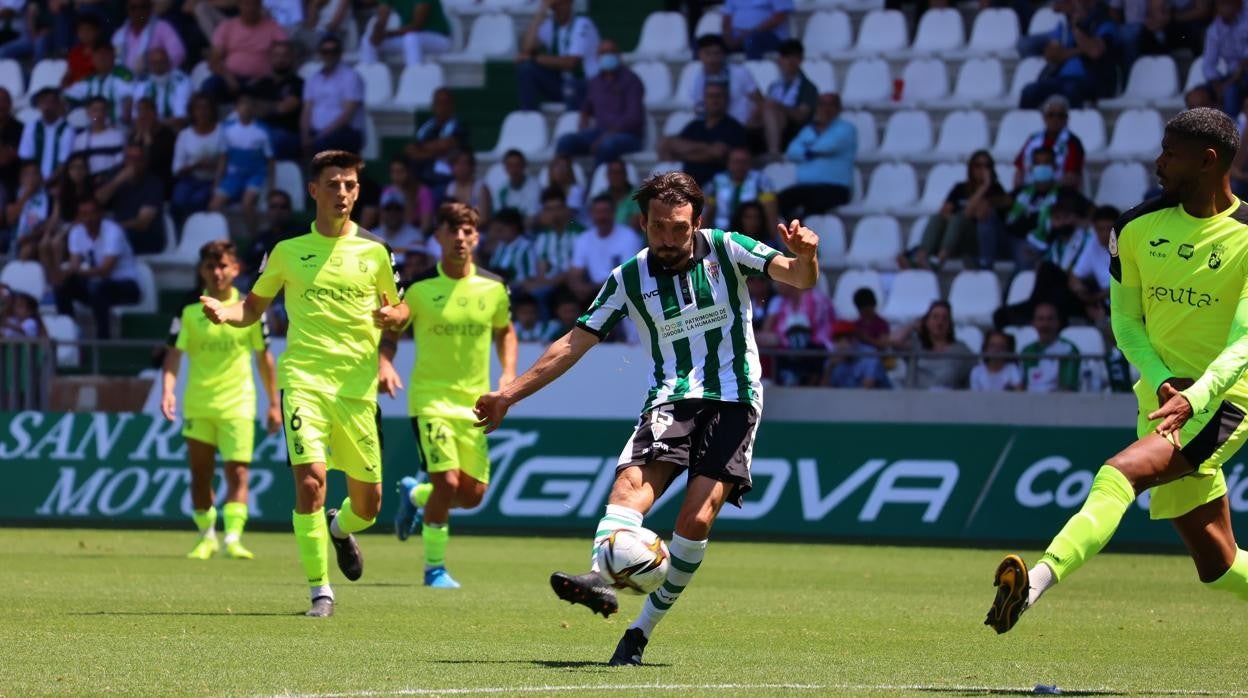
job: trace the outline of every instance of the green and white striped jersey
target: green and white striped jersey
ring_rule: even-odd
[[[647,248],[614,269],[589,309],[576,323],[583,329],[604,338],[625,315],[634,320],[644,345],[648,345],[655,363],[644,411],[661,404],[692,398],[748,403],[761,410],[762,398],[758,352],[752,328],[752,307],[746,284],[747,276],[763,275],[777,251],[749,237],[716,229],[697,230],[694,237],[694,264],[687,271],[673,272],[650,260]]]

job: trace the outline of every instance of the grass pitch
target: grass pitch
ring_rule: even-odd
[[[451,569],[465,588],[452,592],[421,587],[421,542],[363,535],[366,575],[354,585],[333,574],[339,606],[328,621],[302,618],[307,599],[290,534],[248,534],[257,561],[183,560],[195,539],[187,532],[8,529],[0,534],[0,696],[73,695],[387,696],[392,695],[718,695],[863,695],[1029,693],[1036,684],[1055,684],[1069,694],[1248,694],[1248,603],[1201,589],[1189,562],[1181,556],[1105,555],[1056,588],[1005,637],[981,625],[992,595],[991,579],[1000,551],[715,542],[689,589],[656,632],[641,668],[608,668],[604,664],[642,598],[622,597],[622,611],[609,621],[555,599],[545,581],[553,569],[581,570],[589,556],[585,540],[454,536],[450,550]]]

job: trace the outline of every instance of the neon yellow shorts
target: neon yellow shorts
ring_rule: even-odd
[[[450,419],[439,417],[412,417],[411,421],[417,440],[424,469],[429,472],[443,472],[458,470],[480,482],[489,484],[490,466],[485,432],[468,420]]]
[[[375,401],[362,399],[343,399],[327,393],[299,390],[283,390],[281,398],[284,429],[288,452],[288,461],[291,466],[325,462],[328,468],[339,470],[354,480],[369,483],[380,483],[382,479],[382,450],[379,407]]]
[[[208,417],[188,417],[184,419],[182,435],[189,440],[193,440],[216,447],[224,462],[250,463],[253,456],[255,425],[254,419],[224,419]]]
[[[1217,500],[1228,492],[1222,468],[1248,440],[1248,420],[1244,408],[1229,402],[1223,401],[1211,404],[1204,412],[1193,415],[1180,431],[1178,443],[1181,451],[1196,468],[1195,472],[1178,480],[1150,489],[1150,518],[1155,519],[1171,519],[1179,517],[1202,505]],[[1157,397],[1142,386],[1142,381],[1134,386],[1140,411],[1137,420],[1137,436],[1141,438],[1153,431],[1159,422],[1147,420],[1147,414],[1156,409]]]

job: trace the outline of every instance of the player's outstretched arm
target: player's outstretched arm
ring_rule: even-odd
[[[175,392],[176,383],[182,355],[182,351],[175,347],[171,346],[167,348],[162,367],[162,388],[161,411],[167,420],[172,421],[176,419],[177,400]]]
[[[788,226],[777,225],[778,236],[795,256],[789,257],[777,255],[767,267],[767,273],[772,279],[800,289],[811,289],[818,280],[819,271],[817,255],[819,238],[812,230],[801,225],[798,219],[793,219]]]
[[[579,361],[586,352],[600,341],[596,335],[576,326],[568,333],[551,344],[533,366],[509,385],[480,397],[477,402],[474,411],[479,419],[474,425],[485,428],[486,433],[492,432],[500,425],[510,406],[535,393],[562,375]]]
[[[248,294],[244,301],[235,304],[227,305],[216,299],[208,296],[200,296],[199,300],[203,306],[203,313],[215,324],[228,324],[235,327],[249,327],[260,320],[271,303],[273,299],[257,295],[253,292]]]

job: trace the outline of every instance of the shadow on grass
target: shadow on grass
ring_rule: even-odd
[[[975,690],[962,687],[920,687],[915,689],[920,692],[967,696],[1021,695],[1044,695],[1044,692],[1025,688],[1017,688],[1013,689],[1003,688]],[[1116,691],[1098,690],[1062,689],[1059,695],[1072,696],[1120,696],[1129,694]]]
[[[488,660],[445,659],[441,660],[430,660],[434,663],[447,664],[513,664],[552,669],[613,669],[601,661],[570,660],[517,659],[501,660]],[[645,663],[645,667],[665,668],[671,665],[660,663]]]
[[[181,616],[194,617],[229,617],[233,616],[242,617],[302,617],[304,612],[240,612],[218,611],[91,611],[89,612],[75,612],[67,615],[80,616],[162,616],[177,617]]]

